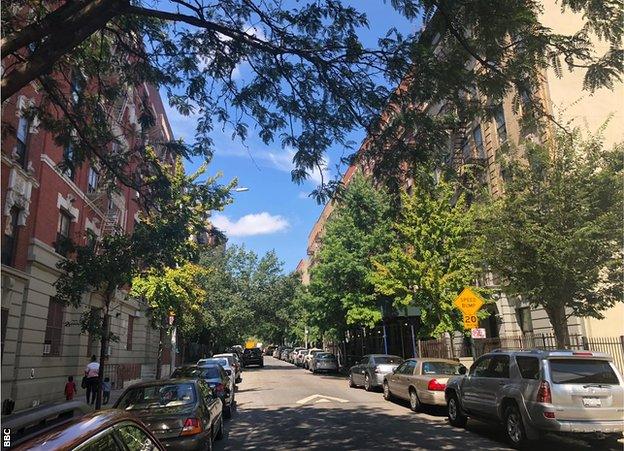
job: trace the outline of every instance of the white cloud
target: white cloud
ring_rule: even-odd
[[[219,229],[224,231],[228,236],[237,237],[270,234],[286,230],[290,225],[288,221],[283,217],[279,215],[272,215],[267,212],[263,212],[255,214],[249,214],[244,216],[239,219],[234,221],[222,214],[217,214],[212,217],[212,224]]]

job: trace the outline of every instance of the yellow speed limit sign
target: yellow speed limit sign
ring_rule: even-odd
[[[463,314],[464,329],[472,329],[478,327],[478,319],[476,313],[481,308],[484,303],[483,299],[467,286],[454,301],[453,303],[456,308],[458,308]]]

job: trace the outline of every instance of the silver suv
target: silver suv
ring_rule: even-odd
[[[624,382],[608,354],[589,351],[497,351],[484,355],[475,361],[467,375],[452,378],[448,381],[445,393],[450,423],[454,426],[464,427],[468,417],[477,417],[481,419],[492,419],[503,423],[507,438],[514,447],[521,448],[530,440],[539,438],[540,432],[579,433],[593,433],[602,438],[617,439],[622,437],[624,429]]]

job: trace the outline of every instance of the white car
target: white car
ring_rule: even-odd
[[[242,365],[237,354],[235,353],[223,353],[221,354],[217,354],[212,357],[215,358],[224,358],[228,359],[229,364],[234,368],[235,378],[235,383],[237,384],[242,382]]]
[[[313,356],[321,352],[325,352],[322,349],[314,348],[308,350],[307,354],[304,355],[303,363],[303,367],[307,369],[309,369],[309,363]]]
[[[298,366],[302,366],[303,365],[304,357],[307,354],[308,350],[304,348],[304,349],[299,350],[296,354],[294,359],[294,363]]]

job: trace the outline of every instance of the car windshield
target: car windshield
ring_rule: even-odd
[[[422,367],[422,374],[431,374],[454,375],[460,375],[459,370],[462,365],[460,364],[455,364],[447,362],[423,362]]]
[[[131,388],[123,394],[116,407],[120,409],[129,410],[149,409],[174,407],[193,404],[196,400],[194,386],[188,382],[183,384],[170,384]]]
[[[229,364],[228,359],[224,358],[212,358],[208,359],[203,359],[198,362],[199,367],[200,366],[209,365],[214,365],[229,366]]]
[[[219,368],[216,366],[208,366],[206,367],[190,367],[178,368],[172,373],[171,378],[191,378],[214,379],[219,378],[220,376]]]
[[[399,357],[395,356],[375,356],[374,360],[376,364],[397,364],[397,365],[403,362],[403,359]]]
[[[323,360],[335,360],[336,358],[336,356],[332,354],[320,354],[317,357]]]
[[[611,384],[615,385],[619,384],[618,378],[612,368],[608,361],[584,359],[550,359],[550,370],[553,383],[558,384]]]

